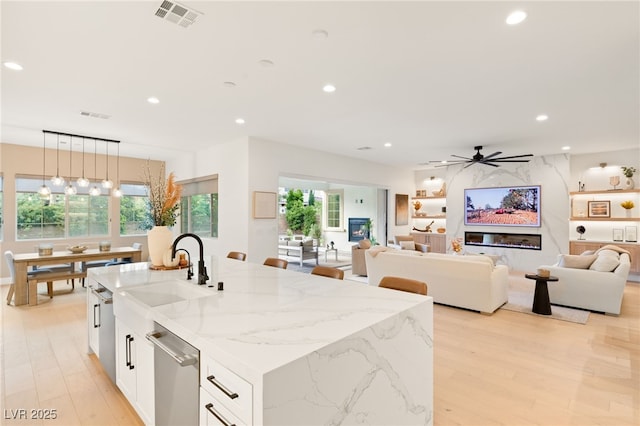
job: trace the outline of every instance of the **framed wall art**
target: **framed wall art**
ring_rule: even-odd
[[[623,240],[623,229],[619,228],[614,228],[613,231],[613,241],[617,241],[622,242]]]
[[[630,242],[637,242],[637,227],[635,226],[626,226],[625,229],[625,241]]]
[[[254,191],[253,196],[253,218],[258,219],[276,219],[277,195],[275,192],[268,192]]]
[[[395,198],[396,202],[396,219],[395,223],[397,226],[404,225],[408,225],[408,212],[409,214],[408,205],[408,198],[409,198],[407,194],[396,194]]]
[[[610,201],[588,201],[588,217],[593,218],[610,218]]]

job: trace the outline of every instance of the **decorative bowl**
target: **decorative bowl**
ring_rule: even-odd
[[[49,244],[41,244],[38,248],[38,252],[39,256],[45,256],[52,255],[53,251],[53,246]]]
[[[86,246],[71,246],[67,248],[69,249],[68,250],[73,253],[80,253],[84,252],[87,248]]]
[[[446,232],[446,229],[444,228],[437,228],[437,230],[436,231],[441,234]]]
[[[110,251],[111,249],[111,242],[109,241],[102,241],[100,242],[99,243],[99,251],[103,252],[106,251]]]

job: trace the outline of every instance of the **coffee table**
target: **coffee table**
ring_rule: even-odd
[[[329,252],[334,252],[335,256],[335,260],[337,263],[338,259],[338,249],[336,248],[327,248],[325,251],[325,264],[327,261],[327,257]]]
[[[536,274],[525,274],[526,278],[535,280],[536,284],[533,302],[532,311],[535,313],[543,315],[550,315],[552,314],[548,290],[547,282],[554,282],[559,280],[558,278],[553,276],[543,277]]]

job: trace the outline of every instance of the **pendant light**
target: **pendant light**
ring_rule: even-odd
[[[74,195],[77,193],[77,189],[73,186],[72,181],[72,138],[70,135],[69,146],[69,175],[68,184],[65,188],[65,194],[70,195]]]
[[[55,176],[51,178],[52,184],[55,186],[61,186],[65,184],[64,178],[60,176],[59,169],[59,143],[60,145],[59,136],[60,136],[58,133],[57,138],[57,147],[56,152],[57,156],[56,161],[56,174]]]
[[[113,187],[113,183],[109,178],[109,149],[108,151],[109,142],[105,141],[106,151],[106,173],[105,178],[102,182],[102,187],[105,188],[109,189]]]
[[[41,199],[46,199],[50,197],[51,193],[50,188],[45,185],[46,163],[46,133],[43,132],[43,165],[42,182],[42,186],[39,188],[38,193]]]
[[[100,190],[97,186],[97,142],[94,138],[94,186],[90,189],[89,194],[92,196],[96,196],[100,195],[101,191]]]
[[[88,187],[90,183],[88,179],[85,178],[85,140],[83,136],[82,141],[83,152],[82,157],[82,175],[79,179],[78,177],[77,183],[79,187]]]
[[[119,154],[119,144],[118,142],[117,149],[117,166],[116,183],[116,187],[112,192],[113,196],[118,198],[122,196],[122,190],[120,189],[119,172],[119,161],[120,163]]]

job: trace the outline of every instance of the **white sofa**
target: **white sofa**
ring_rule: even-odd
[[[560,255],[557,263],[551,266],[543,265],[540,268],[549,270],[551,275],[557,277],[560,281],[548,283],[549,298],[552,304],[574,307],[610,314],[619,315],[625,286],[630,268],[630,258],[628,254],[622,252],[619,256],[619,265],[611,272],[588,269],[578,269],[574,267],[560,266],[567,262],[569,255]]]
[[[451,255],[436,253],[423,253],[407,250],[399,251],[393,250],[379,251],[367,250],[365,257],[370,285],[378,285],[383,276],[395,276],[419,280],[427,284],[429,296],[433,297],[434,302],[481,312],[489,315],[508,301],[508,267],[504,265],[494,265],[492,260],[486,256],[476,255]]]

